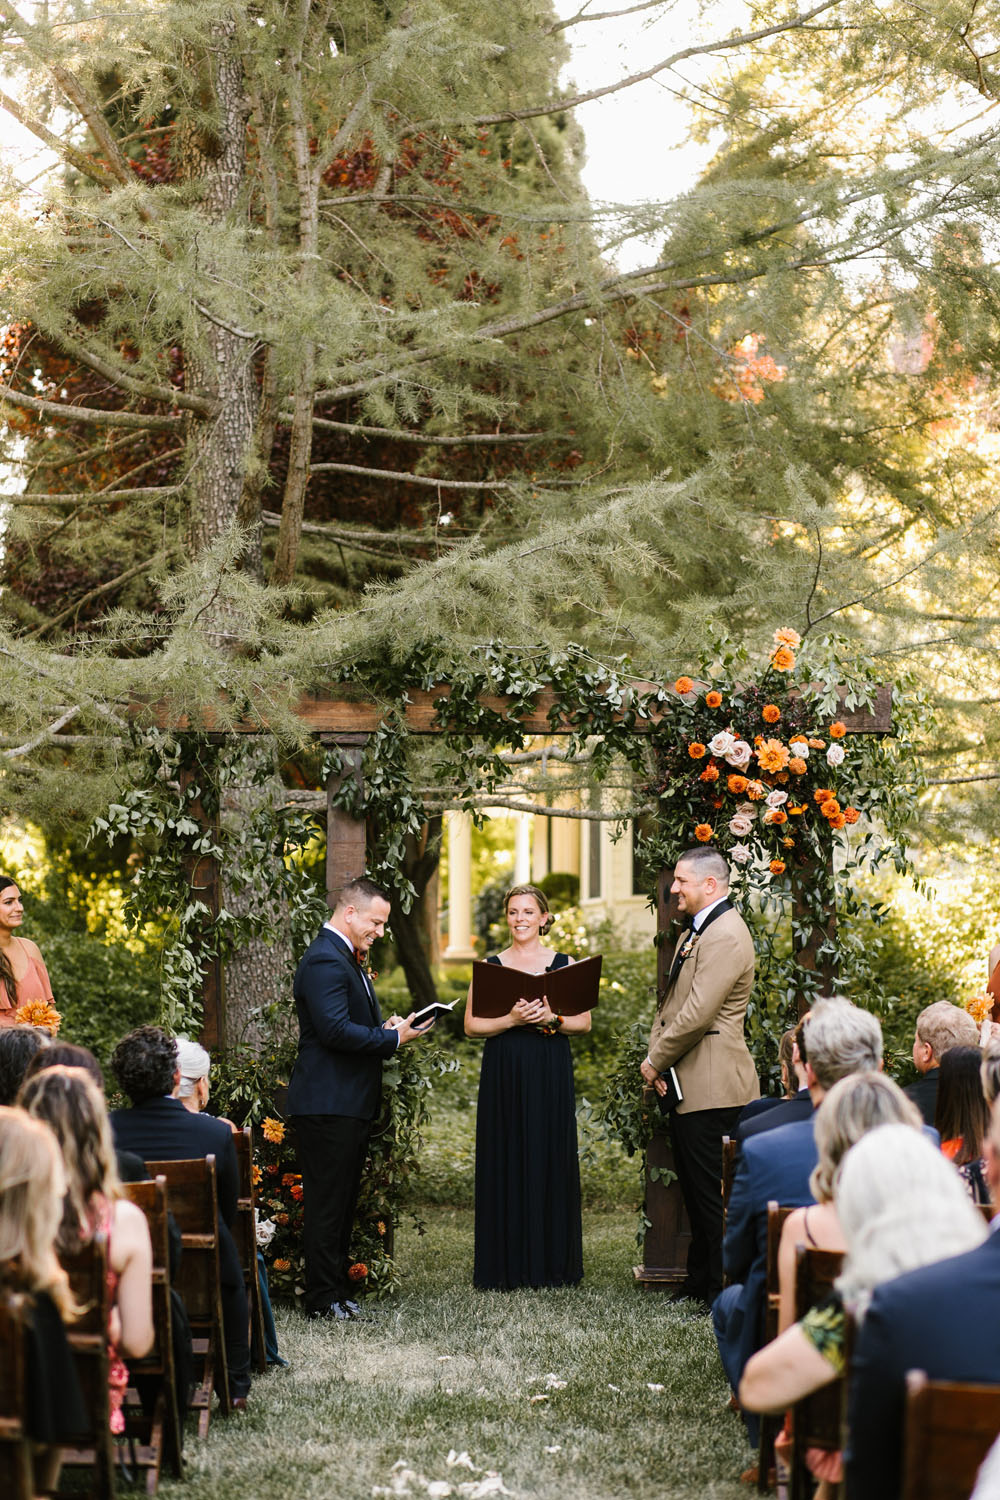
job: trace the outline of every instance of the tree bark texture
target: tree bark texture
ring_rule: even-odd
[[[428,941],[428,902],[434,897],[441,844],[442,817],[437,815],[425,825],[421,837],[408,837],[402,871],[414,885],[417,895],[409,911],[404,911],[395,893],[391,893],[391,910],[390,923],[399,961],[405,976],[414,1008],[419,1009],[436,1001],[438,997],[431,966],[430,945]],[[436,910],[431,915],[431,921],[436,920]]]

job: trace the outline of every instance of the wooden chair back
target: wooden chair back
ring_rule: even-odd
[[[993,1204],[983,1204],[981,1203],[976,1205],[987,1225],[990,1225],[997,1212]]]
[[[253,1180],[253,1145],[252,1128],[247,1126],[234,1134],[238,1172],[238,1192],[237,1215],[234,1237],[247,1291],[250,1321],[252,1364],[259,1374],[267,1369],[267,1362],[256,1233],[256,1195]]]
[[[906,1378],[907,1387],[903,1447],[903,1481],[900,1500],[969,1500],[980,1464],[1000,1433],[1000,1386],[951,1382],[930,1381],[923,1371],[909,1371]]]
[[[792,1415],[793,1437],[790,1488],[790,1500],[811,1500],[815,1482],[806,1466],[805,1455],[809,1447],[835,1453],[842,1448],[845,1384],[841,1377],[794,1405]],[[843,1252],[818,1249],[799,1244],[796,1253],[795,1312],[797,1322],[828,1297],[843,1266]]]
[[[63,1469],[84,1468],[91,1472],[91,1493],[99,1500],[110,1500],[116,1494],[115,1451],[110,1428],[108,1331],[110,1319],[110,1298],[108,1282],[108,1244],[106,1235],[99,1233],[74,1253],[60,1256],[60,1261],[68,1276],[74,1301],[81,1310],[80,1316],[66,1329],[89,1421],[89,1427],[76,1446],[63,1449]]]
[[[124,1184],[125,1196],[143,1212],[149,1229],[152,1248],[152,1294],[154,1342],[151,1352],[141,1360],[129,1360],[130,1381],[126,1407],[127,1431],[135,1440],[135,1466],[145,1472],[146,1494],[156,1494],[164,1459],[178,1479],[183,1479],[182,1426],[183,1414],[178,1408],[175,1372],[167,1216],[167,1179],[161,1175],[152,1180]]]
[[[772,1342],[777,1335],[779,1304],[778,1254],[784,1222],[795,1209],[791,1206],[780,1205],[773,1199],[767,1204],[766,1267],[766,1293],[763,1317],[762,1344]],[[774,1443],[782,1425],[780,1418],[765,1414],[760,1417],[758,1453],[758,1492],[763,1493],[769,1486],[769,1476],[774,1464]]]
[[[194,1355],[199,1371],[191,1406],[198,1412],[198,1432],[203,1438],[208,1432],[213,1388],[217,1391],[222,1412],[227,1416],[231,1410],[221,1296],[218,1202],[215,1156],[171,1161],[147,1161],[147,1169],[153,1177],[163,1176],[166,1180],[168,1205],[181,1232],[182,1253],[177,1285],[192,1327]]]
[[[0,1494],[12,1500],[33,1500],[35,1489],[33,1481],[32,1446],[26,1430],[27,1412],[25,1378],[25,1334],[26,1300],[22,1295],[6,1292],[0,1295]]]

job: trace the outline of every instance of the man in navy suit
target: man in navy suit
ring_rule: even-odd
[[[851,1364],[846,1472],[848,1500],[898,1500],[901,1483],[901,1462],[906,1371],[922,1369],[930,1379],[1000,1384],[1000,1235],[995,1218],[986,1241],[974,1250],[907,1273],[877,1287],[859,1331]],[[1000,1107],[994,1106],[986,1149],[987,1177],[995,1208],[1000,1204]]]
[[[723,1254],[729,1284],[714,1302],[712,1314],[721,1361],[735,1393],[746,1361],[762,1344],[766,1286],[767,1202],[799,1207],[814,1201],[809,1180],[817,1159],[812,1117],[762,1132],[745,1140],[729,1201]],[[841,998],[819,999],[802,1025],[800,1047],[814,1111],[833,1084],[849,1073],[880,1069],[882,1059],[882,1031],[876,1018]],[[758,1418],[744,1414],[751,1443],[757,1442]]]
[[[111,1060],[112,1071],[123,1093],[132,1101],[132,1108],[113,1111],[110,1116],[116,1149],[133,1152],[144,1160],[185,1160],[215,1155],[219,1212],[220,1286],[230,1394],[237,1409],[245,1409],[250,1380],[249,1315],[244,1280],[231,1230],[237,1220],[238,1170],[231,1126],[209,1115],[191,1113],[173,1093],[180,1083],[176,1041],[159,1027],[143,1026],[130,1033],[117,1044]]]
[[[797,1092],[790,1098],[766,1101],[771,1107],[765,1110],[754,1110],[753,1103],[744,1108],[737,1125],[737,1138],[741,1143],[753,1136],[790,1123],[810,1119],[814,1108],[806,1077],[806,1066],[802,1060],[799,1047],[800,1024],[792,1033],[790,1072],[797,1085]]]
[[[288,1109],[293,1121],[303,1183],[305,1283],[306,1316],[345,1321],[361,1315],[348,1274],[353,1221],[372,1123],[380,1109],[382,1061],[415,1036],[423,1035],[430,1027],[413,1028],[414,1012],[405,1019],[394,1015],[383,1023],[373,988],[361,965],[376,938],[381,937],[391,908],[387,895],[376,883],[360,876],[343,886],[332,915],[298,964],[293,986],[300,1031],[297,1057],[289,1084]]]

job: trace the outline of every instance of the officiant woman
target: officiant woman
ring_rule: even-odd
[[[569,1036],[590,1030],[590,1012],[567,1018],[554,1013],[546,1000],[519,999],[507,1014],[490,1020],[473,1015],[471,986],[465,1012],[466,1035],[485,1039],[479,1092],[476,1141],[474,1285],[484,1289],[576,1285],[583,1275],[579,1170],[573,1068]],[[505,897],[504,907],[511,943],[486,961],[535,976],[570,964],[570,958],[540,941],[552,923],[547,900],[541,889],[528,884],[515,886]]]

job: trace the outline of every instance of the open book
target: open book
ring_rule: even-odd
[[[473,1014],[480,1018],[494,1019],[507,1015],[519,998],[536,999],[547,997],[550,1008],[556,1015],[575,1016],[594,1009],[598,1003],[602,956],[596,955],[564,967],[533,975],[500,964],[477,961],[473,962],[472,1005]]]
[[[423,1008],[414,1015],[412,1026],[419,1027],[430,1021],[434,1021],[450,1013],[459,1000],[457,999],[447,1003],[435,1002]]]

